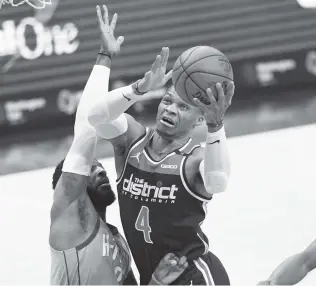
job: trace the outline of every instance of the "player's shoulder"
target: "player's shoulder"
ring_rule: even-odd
[[[204,157],[204,147],[200,144],[199,144],[195,146],[195,147],[191,152],[188,157],[187,161],[185,165],[186,169],[193,169],[198,168],[200,164]]]
[[[192,151],[190,155],[191,160],[196,161],[202,161],[204,157],[205,148],[200,144],[196,144],[198,145],[195,145],[195,147]]]
[[[125,115],[127,122],[128,127],[126,132],[123,134],[115,138],[109,140],[114,148],[114,152],[118,155],[124,155],[131,145],[134,142],[146,132],[146,127],[137,121],[136,121],[134,117],[130,115],[125,113],[124,115]]]

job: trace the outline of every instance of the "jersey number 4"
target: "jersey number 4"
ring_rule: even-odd
[[[144,236],[144,241],[145,239],[146,243],[150,243],[153,244],[153,243],[150,237],[151,229],[150,225],[149,224],[149,208],[145,206],[141,206],[143,207],[141,208],[135,223],[135,226],[136,230],[141,231],[142,231]]]

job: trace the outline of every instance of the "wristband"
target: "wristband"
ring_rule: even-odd
[[[110,54],[105,52],[100,52],[97,54],[102,55],[109,57],[110,61],[112,59]]]
[[[226,138],[226,134],[224,126],[222,128],[217,131],[212,133],[208,132],[207,134],[206,143],[209,144],[213,144],[214,141]]]
[[[219,121],[221,122],[215,123],[206,123],[208,127],[213,128],[215,128],[223,125],[223,120]]]

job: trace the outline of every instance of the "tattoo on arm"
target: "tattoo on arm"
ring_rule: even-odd
[[[87,196],[84,196],[78,200],[78,212],[80,223],[81,226],[84,232],[87,232],[88,218],[89,215],[87,201]]]

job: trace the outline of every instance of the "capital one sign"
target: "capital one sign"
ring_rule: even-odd
[[[51,27],[47,27],[42,23],[33,17],[26,17],[17,24],[12,20],[7,20],[2,23],[2,27],[0,27],[0,43],[5,43],[4,45],[0,44],[0,57],[3,56],[18,55],[24,59],[33,60],[43,56],[70,54],[74,53],[79,48],[79,42],[78,35],[79,31],[75,24],[70,22],[60,25],[55,25]],[[26,30],[31,30],[36,44],[28,45],[26,37]]]

